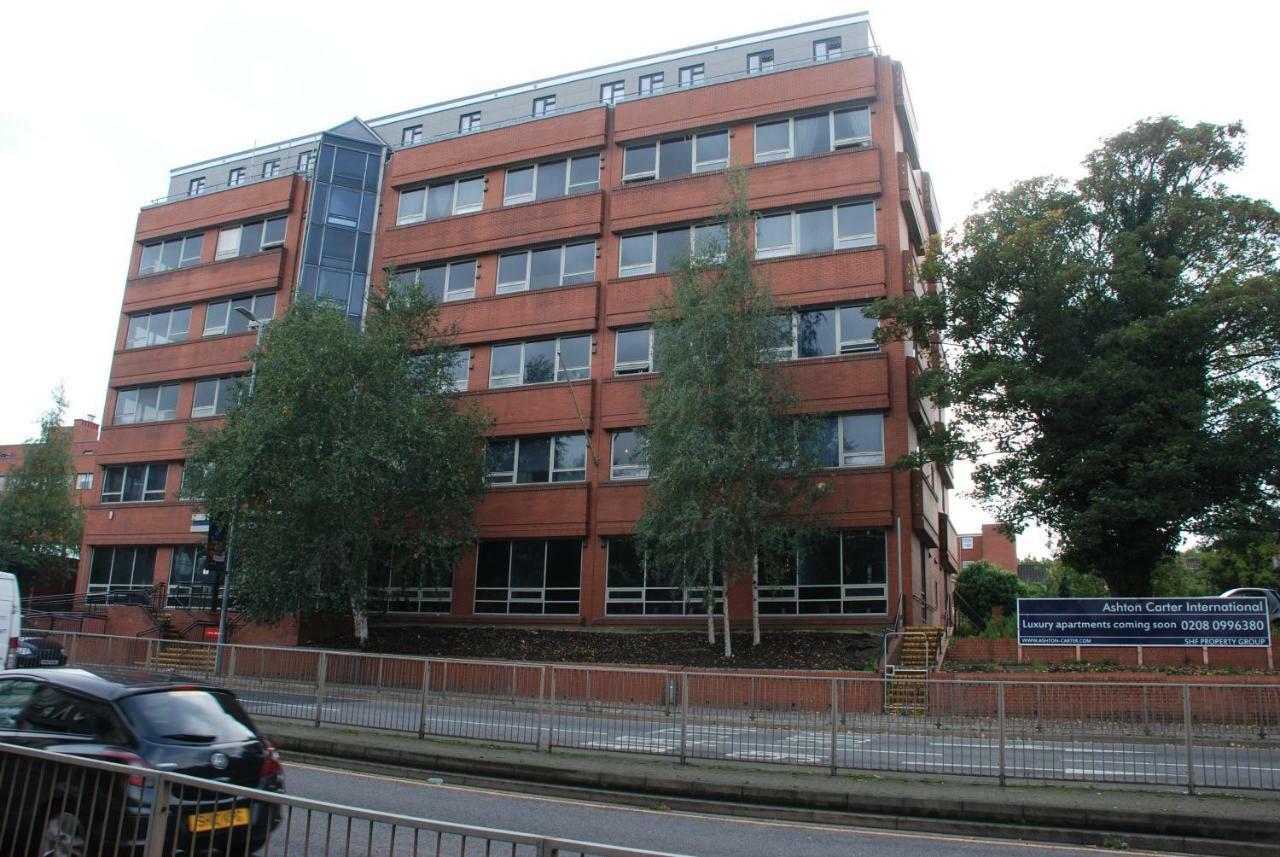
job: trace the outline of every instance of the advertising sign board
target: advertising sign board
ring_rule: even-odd
[[[1265,600],[1261,598],[1192,597],[1188,598],[1023,598],[1018,600],[1018,641],[1022,646],[1116,646],[1265,647],[1270,646],[1270,624]]]

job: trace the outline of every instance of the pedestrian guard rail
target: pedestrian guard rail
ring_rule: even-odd
[[[673,854],[450,823],[335,804],[128,765],[2,744],[0,746],[0,854],[89,855],[126,853],[143,857],[166,857],[177,854],[247,857],[251,854],[314,857],[435,857],[480,854],[496,857],[680,857]]]
[[[926,684],[919,707],[909,714],[888,710],[893,678],[815,673],[789,674],[633,668],[432,658],[239,644],[225,644],[221,673],[212,670],[211,645],[87,634],[58,634],[72,665],[157,666],[176,645],[205,657],[188,656],[183,672],[233,689],[252,713],[330,725],[363,727],[410,734],[525,745],[549,752],[562,748],[657,755],[677,759],[773,763],[841,771],[881,771],[1046,781],[1105,782],[1215,788],[1280,790],[1280,683],[1157,683],[975,679],[935,673]]]

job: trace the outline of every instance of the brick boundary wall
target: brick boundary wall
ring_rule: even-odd
[[[1280,664],[1280,641],[1273,638],[1270,659],[1265,648],[1173,647],[1115,647],[1019,646],[1016,639],[953,638],[949,643],[946,655],[947,662],[954,664],[989,663],[1057,664],[1110,662],[1123,666],[1146,667],[1198,667],[1216,669],[1273,670]]]

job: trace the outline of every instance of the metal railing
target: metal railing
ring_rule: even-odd
[[[830,769],[958,775],[1027,780],[1280,790],[1280,683],[1201,684],[1022,680],[990,681],[933,675],[907,713],[887,710],[894,681],[884,677],[646,669],[431,658],[233,644],[226,645],[223,674],[213,675],[212,644],[185,642],[175,649],[182,670],[233,689],[251,712],[326,725],[364,727],[408,734],[510,743],[550,751],[556,748],[662,755],[675,759],[762,762]],[[87,634],[62,634],[63,644],[72,665],[139,665],[165,663],[166,642]]]
[[[162,857],[175,853],[240,857],[260,853],[315,857],[466,855],[478,854],[506,857],[676,857],[671,854],[430,820],[307,799],[146,768],[0,744],[0,854],[90,855],[128,853],[146,857]]]

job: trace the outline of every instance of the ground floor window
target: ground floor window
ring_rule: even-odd
[[[206,569],[204,544],[176,545],[172,554],[166,596],[168,606],[187,609],[212,610],[221,605],[216,591],[219,584],[218,575]]]
[[[133,595],[144,596],[152,587],[157,548],[150,546],[120,546],[116,547],[93,547],[88,594],[123,598]]]
[[[676,584],[675,575],[658,568],[637,550],[635,538],[629,537],[615,537],[607,540],[606,615],[706,615],[706,588],[684,589]],[[723,588],[717,585],[712,591],[714,612],[721,612],[723,605]]]
[[[794,555],[761,563],[760,613],[774,615],[881,615],[887,613],[887,544],[885,530],[848,530],[815,539]]]
[[[497,540],[479,542],[475,586],[475,613],[480,614],[520,614],[575,615],[580,612],[582,539],[549,539],[545,540]]]
[[[384,568],[371,573],[368,594],[368,608],[370,612],[437,614],[450,614],[452,605],[452,583],[450,575],[432,585],[423,585],[421,580],[401,572]]]

